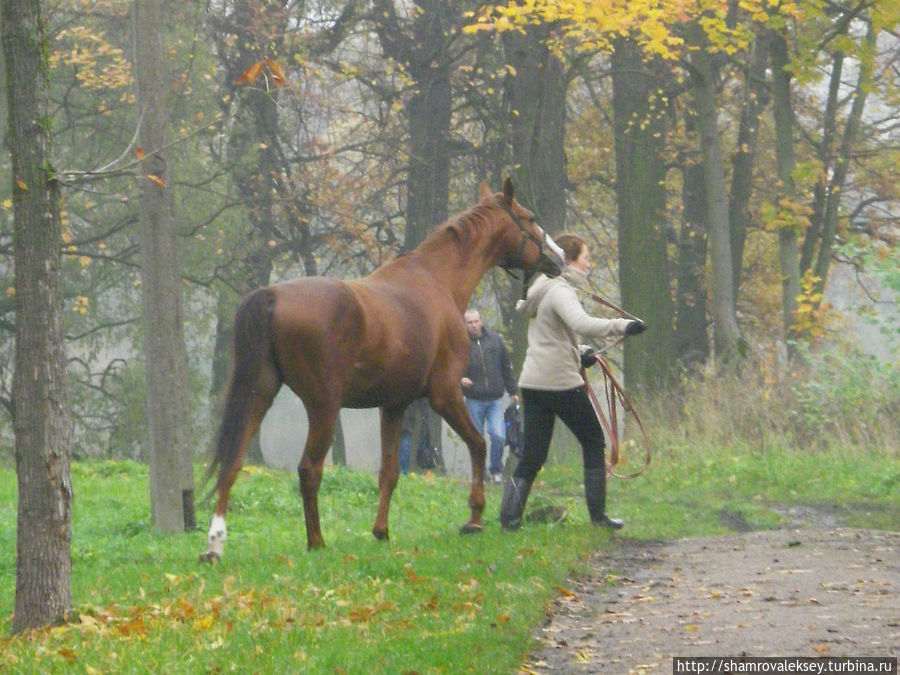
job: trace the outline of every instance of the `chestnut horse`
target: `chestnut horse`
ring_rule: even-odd
[[[340,409],[380,407],[382,456],[379,477],[380,499],[372,533],[378,539],[388,538],[388,506],[399,475],[398,447],[404,411],[413,400],[424,396],[468,446],[472,468],[469,521],[460,529],[462,533],[481,532],[484,492],[485,441],[472,422],[463,401],[460,382],[466,368],[470,345],[462,315],[480,279],[494,264],[559,275],[565,255],[535,222],[531,212],[515,202],[512,183],[507,177],[501,193],[492,193],[486,182],[479,187],[479,204],[434,230],[415,250],[388,262],[363,279],[346,281],[317,277],[300,278],[256,290],[243,299],[236,312],[234,328],[234,365],[216,448],[208,475],[217,471],[217,503],[208,534],[208,550],[200,559],[209,560],[221,557],[226,535],[225,517],[231,488],[241,467],[244,452],[283,383],[290,387],[304,403],[310,428],[298,470],[309,550],[323,546],[317,497],[325,461]]]

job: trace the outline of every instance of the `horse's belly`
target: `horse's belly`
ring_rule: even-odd
[[[419,373],[404,372],[403,368],[396,368],[385,373],[376,379],[370,379],[359,376],[352,378],[344,390],[342,407],[353,408],[392,407],[406,403],[420,397],[424,394],[424,377]]]

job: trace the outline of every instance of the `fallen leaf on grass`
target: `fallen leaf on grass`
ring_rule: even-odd
[[[563,587],[559,586],[555,586],[554,588],[561,596],[569,598],[573,598],[577,597],[575,593]]]

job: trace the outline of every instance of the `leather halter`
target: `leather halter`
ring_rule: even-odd
[[[522,234],[519,249],[514,258],[507,258],[507,261],[500,266],[512,275],[512,269],[513,261],[523,264],[523,256],[527,243],[530,241],[538,247],[539,259],[544,256],[544,251],[547,236],[545,231],[539,226],[537,226],[541,233],[541,237],[539,238],[526,229],[520,218],[504,203],[500,202],[500,206],[504,211],[517,226]],[[531,269],[523,268],[527,276],[537,268],[537,263]]]

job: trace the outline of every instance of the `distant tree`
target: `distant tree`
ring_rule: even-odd
[[[387,56],[402,66],[410,81],[405,109],[407,129],[406,205],[405,209],[406,225],[403,250],[410,251],[423,241],[433,228],[448,219],[450,190],[450,164],[455,152],[451,131],[453,107],[451,75],[466,46],[471,46],[472,40],[462,33],[464,3],[443,0],[417,3],[408,17],[399,15],[394,0],[375,0],[373,18],[382,49]],[[441,449],[441,419],[429,410],[428,421],[432,444]]]
[[[16,585],[13,633],[60,621],[70,608],[72,487],[70,477],[70,430],[66,381],[66,359],[61,317],[60,274],[61,225],[58,183],[52,161],[47,34],[39,0],[2,3],[2,33],[7,79],[8,123],[14,217],[16,341],[13,398],[18,496]]]
[[[244,217],[230,235],[243,241],[241,246],[228,250],[215,274],[222,283],[217,284],[217,320],[210,399],[217,411],[230,373],[233,311],[240,297],[277,279],[277,265],[299,262],[305,276],[321,274],[319,250],[328,238],[314,228],[318,216],[308,168],[319,160],[321,148],[296,140],[308,138],[303,131],[306,108],[315,104],[303,96],[306,67],[312,60],[336,49],[355,19],[355,2],[337,3],[333,21],[297,35],[291,27],[308,22],[306,3],[295,5],[278,0],[239,0],[219,6],[208,20],[222,75],[219,103],[227,132],[222,160],[237,199],[233,205]],[[342,430],[338,421],[332,457],[337,464],[345,464]],[[264,461],[258,435],[249,445],[245,460],[250,464]]]
[[[783,322],[788,340],[795,338],[793,327],[795,320],[800,289],[799,252],[798,246],[799,232],[802,228],[802,220],[792,217],[790,205],[796,202],[796,193],[794,180],[795,154],[793,139],[795,113],[792,102],[791,75],[789,68],[789,54],[787,42],[783,34],[772,31],[770,38],[770,54],[773,76],[773,114],[775,130],[775,149],[778,183],[777,202],[784,211],[777,226],[779,267],[781,272]]]
[[[399,16],[393,0],[375,0],[374,5],[375,26],[384,53],[404,68],[411,80],[405,109],[408,137],[406,183],[406,231],[403,250],[412,250],[424,239],[434,226],[445,221],[448,215],[450,177],[452,100],[451,73],[458,54],[455,44],[460,40],[459,28],[462,22],[461,4],[445,0],[423,3],[414,10],[409,18]]]
[[[692,23],[688,29],[692,45],[696,47],[689,57],[693,99],[702,160],[705,214],[708,235],[711,284],[711,306],[713,318],[715,352],[720,359],[733,360],[739,355],[742,339],[735,308],[734,271],[726,178],[718,113],[719,108],[717,87],[718,69],[708,35],[700,23]]]

